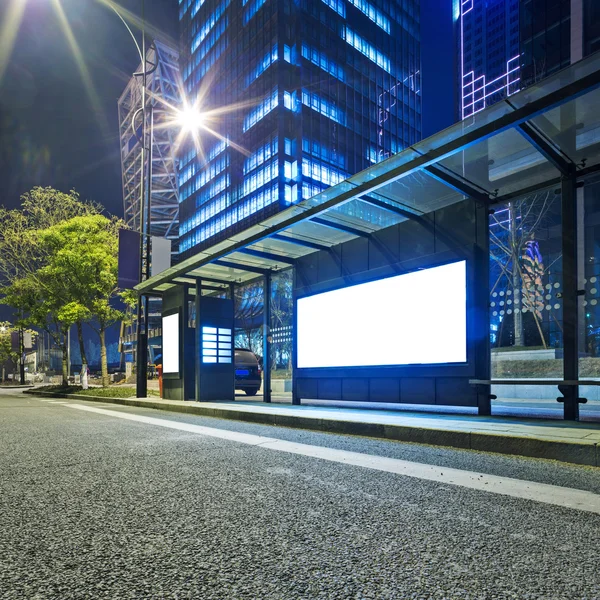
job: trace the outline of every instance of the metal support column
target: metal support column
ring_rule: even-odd
[[[480,205],[476,207],[477,231],[477,242],[474,252],[475,274],[473,284],[475,288],[474,293],[476,309],[474,315],[476,322],[474,329],[477,333],[475,345],[475,367],[478,380],[491,380],[491,361],[490,322],[489,308],[490,304],[489,275],[490,264],[489,233],[489,209]],[[486,384],[476,386],[478,412],[480,416],[491,416],[491,386]]]
[[[301,399],[298,394],[297,369],[297,297],[298,279],[300,275],[298,265],[293,270],[292,299],[292,308],[293,312],[292,325],[292,329],[291,333],[292,337],[292,405],[301,405]]]
[[[149,239],[145,239],[145,234],[150,232],[146,229],[145,217],[147,192],[146,171],[147,125],[147,108],[146,104],[147,78],[147,66],[144,1],[142,0],[142,46],[141,50],[142,70],[141,108],[134,115],[132,126],[135,132],[135,119],[139,111],[142,115],[141,146],[140,182],[140,254],[139,277],[140,282],[145,280],[144,275],[149,275],[149,264],[145,264],[144,272],[145,243],[149,243]],[[147,358],[148,339],[147,335],[148,315],[148,297],[142,294],[138,298],[137,311],[136,378],[136,397],[147,397]]]
[[[22,325],[19,329],[19,359],[20,381],[20,385],[25,385],[26,382],[25,377],[25,362],[24,339],[24,333]]]
[[[579,377],[578,308],[577,222],[577,200],[576,179],[574,175],[563,176],[561,184],[562,236],[563,339],[564,356],[563,363],[563,379],[570,381],[577,381]],[[575,385],[560,386],[564,397],[560,400],[564,402],[564,420],[579,420],[579,387]]]
[[[263,293],[263,402],[271,403],[271,311],[271,273],[264,276]]]

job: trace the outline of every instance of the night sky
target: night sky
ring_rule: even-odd
[[[104,205],[110,213],[123,216],[118,131],[117,101],[139,60],[134,44],[124,26],[112,11],[95,0],[60,0],[78,43],[98,95],[98,113],[92,107],[71,51],[59,24],[51,0],[27,0],[25,12],[8,69],[0,85],[0,204],[10,207],[18,206],[20,195],[35,185],[50,185],[63,190],[74,188],[86,199],[92,199]],[[150,24],[159,28],[164,35],[177,39],[177,0],[146,0],[146,16]],[[140,15],[141,0],[120,0],[120,5]],[[4,18],[7,8],[7,0],[0,0],[0,19]]]
[[[86,199],[92,199],[104,205],[111,214],[123,215],[118,133],[117,100],[138,63],[138,56],[129,34],[116,15],[97,0],[61,0],[98,95],[99,114],[92,107],[69,46],[61,29],[53,7],[53,0],[26,0],[26,8],[8,69],[0,85],[0,204],[10,207],[18,206],[20,195],[35,185],[50,185],[63,190],[74,188]],[[455,118],[454,95],[455,72],[452,33],[452,0],[421,0],[423,131],[425,137],[451,124]],[[150,25],[159,29],[162,35],[177,39],[177,0],[146,0],[146,16]],[[121,0],[120,5],[140,15],[142,0]],[[6,12],[6,4],[16,0],[0,0],[0,19]]]

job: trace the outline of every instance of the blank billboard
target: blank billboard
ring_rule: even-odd
[[[378,366],[424,364],[466,363],[467,358],[466,289],[466,261],[452,263],[301,298],[297,302],[297,368]]]
[[[177,313],[162,317],[162,327],[163,373],[174,373],[178,374],[180,370],[180,364],[179,323],[179,314]]]

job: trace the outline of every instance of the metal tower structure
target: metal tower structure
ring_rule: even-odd
[[[151,151],[147,154],[152,162],[150,173],[150,221],[148,233],[153,236],[163,237],[172,240],[172,254],[177,255],[179,227],[179,196],[177,163],[175,153],[175,128],[166,126],[167,115],[164,102],[176,107],[181,103],[181,83],[178,51],[162,42],[156,40],[148,51],[148,63],[152,65],[152,72],[147,75],[147,103],[150,108],[149,128],[151,139]],[[142,166],[142,147],[140,142],[141,124],[137,132],[133,131],[132,124],[135,114],[141,107],[141,79],[133,76],[118,102],[124,209],[124,220],[131,229],[140,231],[141,182]]]

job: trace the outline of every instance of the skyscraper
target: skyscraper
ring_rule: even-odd
[[[458,58],[460,118],[466,118],[525,87],[574,62],[600,47],[600,25],[592,17],[599,10],[597,0],[454,0],[454,12],[458,30]]]
[[[237,104],[209,127],[220,134],[220,138],[203,131],[200,152],[190,143],[180,150],[180,251],[184,256],[218,241],[332,185],[419,140],[421,132],[419,0],[179,0],[182,43],[181,65],[185,91],[193,102],[199,94],[204,111]]]

